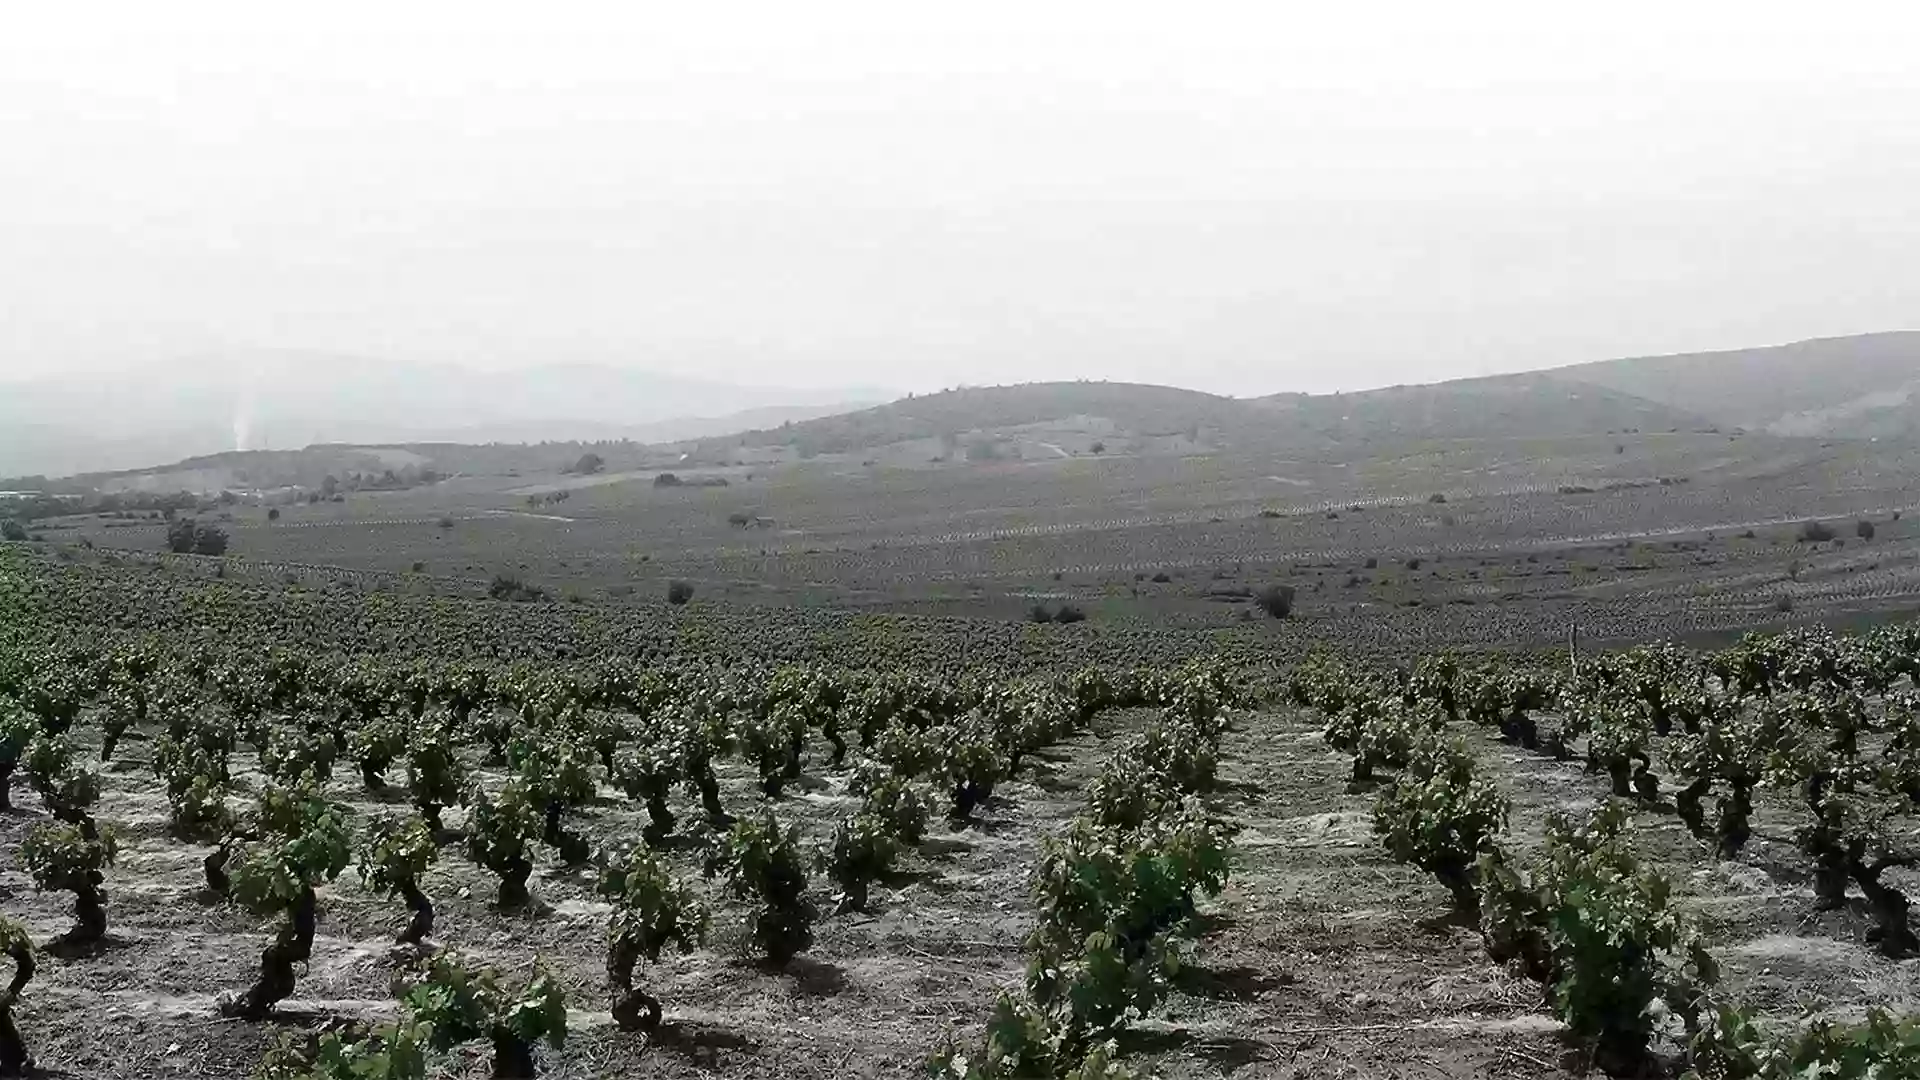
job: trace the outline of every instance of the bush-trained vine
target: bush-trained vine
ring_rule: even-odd
[[[751,937],[767,960],[778,967],[811,947],[817,910],[805,895],[807,886],[806,861],[797,832],[782,827],[769,811],[739,819],[730,831],[717,839],[717,845],[707,864],[707,875],[722,875],[732,896],[753,905]]]
[[[661,1001],[635,986],[634,973],[641,960],[658,964],[662,951],[670,945],[689,952],[706,942],[710,915],[689,887],[671,876],[668,870],[642,847],[602,853],[596,891],[614,905],[607,933],[607,974],[613,994],[612,1015],[624,1031],[652,1031],[661,1024]]]
[[[470,808],[467,827],[467,845],[470,858],[500,877],[496,903],[503,909],[524,907],[532,900],[526,884],[533,870],[533,847],[545,830],[545,819],[522,782],[515,780],[508,783],[496,796],[490,797],[476,784],[466,799]]]
[[[294,991],[295,966],[310,959],[317,920],[316,888],[337,878],[350,862],[349,837],[343,813],[310,788],[270,788],[260,795],[255,826],[250,835],[237,846],[230,871],[231,898],[256,912],[284,918],[274,940],[262,952],[260,977],[246,992],[221,1004],[224,1014],[260,1020]]]
[[[365,827],[360,843],[358,868],[363,883],[388,895],[401,897],[413,915],[396,940],[400,945],[418,945],[433,932],[435,913],[431,900],[420,888],[419,879],[437,858],[438,849],[431,829],[425,820],[416,816],[378,818]]]
[[[490,969],[474,969],[456,954],[443,951],[405,979],[401,1000],[410,1017],[422,1025],[428,1044],[443,1051],[482,1038],[492,1046],[494,1080],[532,1080],[536,1075],[534,1051],[542,1041],[557,1049],[564,1045],[567,1029],[566,999],[558,983],[544,971],[538,971],[517,993],[501,985],[499,974]]]
[[[1495,785],[1479,775],[1476,760],[1458,744],[1430,735],[1412,748],[1406,768],[1381,791],[1374,806],[1374,827],[1389,853],[1434,875],[1449,892],[1457,909],[1477,922],[1479,915],[1475,871],[1483,856],[1492,851],[1507,823],[1508,802]]]

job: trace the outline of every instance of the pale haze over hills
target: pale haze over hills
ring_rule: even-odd
[[[49,475],[141,468],[229,449],[295,449],[312,443],[479,443],[625,439],[653,443],[706,439],[708,454],[724,457],[724,445],[796,446],[810,453],[848,451],[1088,417],[1130,434],[1162,434],[1205,429],[1222,445],[1338,448],[1398,439],[1578,435],[1618,431],[1747,430],[1777,435],[1864,438],[1920,436],[1920,332],[1891,332],[1722,352],[1625,359],[1524,373],[1324,395],[1282,393],[1235,399],[1182,388],[1101,381],[1011,384],[908,397],[877,387],[822,390],[738,386],[587,365],[561,365],[496,372],[310,354],[258,352],[181,360],[174,372],[22,383],[0,401],[0,476]]]
[[[313,13],[219,1],[188,5],[41,5],[0,43],[0,143],[19,166],[0,171],[0,370],[14,377],[172,365],[209,349],[280,348],[502,370],[569,362],[624,367],[744,386],[937,388],[1079,378],[1182,385],[1222,394],[1347,391],[1625,356],[1743,346],[1920,324],[1920,69],[1911,56],[1920,16],[1911,5],[1619,4],[1580,20],[1537,4],[1211,5],[1201,14],[1130,1],[927,6],[855,0],[805,4],[597,6],[591,16],[541,18],[508,3],[330,4]]]

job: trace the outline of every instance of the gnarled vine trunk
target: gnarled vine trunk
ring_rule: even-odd
[[[702,807],[713,825],[719,829],[731,825],[732,820],[720,800],[717,778],[713,772],[710,761],[702,760],[691,769],[691,777],[698,790]]]
[[[556,801],[548,803],[545,809],[545,822],[543,841],[558,852],[567,866],[572,867],[582,865],[592,857],[591,844],[584,839],[568,831],[564,825],[565,805]]]
[[[1734,782],[1728,795],[1720,801],[1716,830],[1719,856],[1724,859],[1732,859],[1743,849],[1751,834],[1749,819],[1752,811],[1752,782]]]
[[[643,840],[648,846],[657,847],[671,834],[677,823],[677,819],[668,806],[664,790],[654,789],[646,795],[645,806],[650,821],[643,828]]]
[[[502,879],[497,894],[497,905],[505,910],[527,906],[531,898],[526,884],[533,869],[531,862],[523,856],[515,855],[499,866],[493,867]]]
[[[1694,780],[1676,794],[1675,803],[1677,813],[1692,835],[1698,840],[1706,840],[1710,834],[1706,824],[1704,800],[1711,792],[1713,784],[1712,777]]]
[[[435,916],[434,908],[430,900],[413,880],[405,880],[399,883],[399,891],[413,914],[406,929],[397,938],[398,944],[417,945],[432,933]]]
[[[35,974],[35,964],[30,946],[22,942],[9,949],[8,954],[16,966],[14,976],[0,1000],[0,1074],[19,1075],[31,1070],[32,1062],[13,1016],[13,1006]]]
[[[496,1029],[491,1037],[494,1054],[493,1077],[497,1080],[535,1080],[536,1075],[532,1047],[504,1029]]]
[[[289,910],[287,923],[283,924],[274,942],[262,950],[261,973],[255,984],[242,996],[223,1005],[222,1012],[227,1015],[252,1020],[265,1019],[277,1003],[292,995],[295,983],[295,965],[310,959],[317,922],[317,901],[313,888],[303,888],[300,896]]]
[[[1898,866],[1910,865],[1914,860],[1905,858],[1882,858],[1868,864],[1864,858],[1864,843],[1856,841],[1849,845],[1848,860],[1849,873],[1860,886],[1875,917],[1876,925],[1869,931],[1868,940],[1876,943],[1883,954],[1894,959],[1902,959],[1920,953],[1920,938],[1916,936],[1909,923],[1910,902],[1900,890],[1883,883],[1881,878],[1885,870]]]
[[[633,986],[632,974],[641,956],[640,947],[628,937],[624,935],[612,941],[609,951],[607,972],[613,990],[611,1012],[619,1027],[625,1031],[651,1032],[657,1029],[662,1019],[661,1002]]]
[[[1807,780],[1806,800],[1814,821],[1801,832],[1802,847],[1815,863],[1814,878],[1815,910],[1833,910],[1843,907],[1850,875],[1847,854],[1841,843],[1840,833],[1825,805],[1824,796],[1833,779],[1828,773],[1816,773]]]
[[[106,934],[108,922],[105,906],[104,876],[97,870],[91,870],[74,888],[76,924],[62,938],[69,944],[86,944],[100,941]]]

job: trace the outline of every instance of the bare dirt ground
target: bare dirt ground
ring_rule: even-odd
[[[874,898],[872,914],[824,917],[813,949],[787,971],[764,971],[729,943],[739,935],[723,909],[710,948],[642,971],[638,980],[665,1002],[668,1028],[652,1040],[616,1029],[607,1013],[602,942],[605,913],[585,878],[543,863],[532,884],[541,912],[506,916],[491,908],[495,880],[450,846],[425,883],[439,910],[435,941],[523,979],[536,957],[564,982],[571,1010],[566,1048],[540,1052],[544,1077],[901,1077],[919,1075],[925,1055],[950,1036],[976,1041],[997,993],[1021,983],[1020,943],[1033,919],[1025,882],[1042,837],[1058,831],[1077,808],[1106,741],[1149,714],[1121,713],[1047,754],[960,831],[939,831]],[[1443,890],[1414,869],[1389,862],[1370,834],[1370,795],[1346,793],[1347,759],[1325,749],[1308,717],[1281,710],[1248,717],[1227,739],[1220,809],[1242,825],[1230,888],[1208,908],[1192,965],[1166,1008],[1128,1034],[1126,1050],[1168,1079],[1583,1076],[1586,1064],[1564,1049],[1534,987],[1488,963],[1473,932],[1446,921]],[[106,947],[80,958],[47,957],[16,1012],[33,1052],[51,1075],[108,1078],[247,1076],[281,1030],[392,1014],[390,939],[405,919],[400,904],[362,889],[352,871],[321,894],[319,940],[280,1025],[218,1019],[217,996],[245,988],[273,925],[204,894],[198,848],[166,835],[164,796],[144,765],[147,744],[131,740],[110,768],[98,815],[122,831],[122,855],[108,882],[111,935]],[[1641,813],[1636,846],[1675,878],[1742,998],[1790,1019],[1803,1005],[1911,1007],[1920,996],[1920,965],[1885,962],[1861,944],[1865,919],[1847,911],[1812,917],[1803,861],[1791,848],[1792,806],[1762,801],[1753,843],[1737,862],[1715,863],[1667,812]],[[1514,802],[1513,837],[1523,846],[1538,839],[1541,816],[1554,807],[1581,812],[1605,791],[1605,781],[1567,765],[1482,742]],[[0,898],[43,941],[71,924],[69,896],[35,894],[18,860],[19,842],[42,815],[32,794],[21,793],[17,812],[0,820]],[[852,802],[815,756],[805,789],[780,800],[775,811],[818,843]],[[638,834],[638,809],[608,790],[581,825],[597,841]],[[385,811],[343,770],[329,792],[362,816]],[[736,814],[763,801],[743,770],[724,775],[726,802]],[[449,1075],[484,1076],[488,1065],[476,1045]],[[698,855],[683,849],[673,857],[684,876],[698,875]],[[817,877],[814,890],[825,911],[831,886]]]

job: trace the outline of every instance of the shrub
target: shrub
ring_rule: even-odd
[[[255,1076],[260,1080],[425,1080],[427,1074],[426,1037],[429,1032],[422,1024],[400,1023],[368,1030],[356,1025],[303,1040],[287,1034],[263,1058]]]
[[[683,482],[674,472],[664,472],[655,477],[653,484],[657,488],[669,488],[682,486]]]
[[[213,556],[223,555],[228,548],[228,537],[225,531],[216,526],[199,523],[193,518],[181,518],[175,520],[169,527],[167,534],[168,549],[175,554],[197,554]]]
[[[1037,602],[1030,607],[1028,614],[1029,621],[1039,624],[1051,624],[1054,619],[1054,613],[1048,608],[1046,604]]]
[[[429,828],[437,835],[446,832],[440,818],[443,807],[460,802],[466,777],[464,764],[454,750],[447,726],[437,718],[415,726],[407,744],[406,779],[409,795]]]
[[[689,583],[677,580],[669,583],[666,596],[669,604],[676,606],[684,605],[690,601],[694,594],[694,587]]]
[[[1085,621],[1087,617],[1085,611],[1078,607],[1070,604],[1062,604],[1054,616],[1054,622],[1061,624],[1071,624]]]
[[[1283,619],[1290,617],[1294,607],[1296,591],[1291,585],[1267,585],[1255,593],[1255,605],[1272,619]]]
[[[22,523],[12,518],[8,518],[0,522],[0,540],[11,542],[26,542],[29,538],[28,531]]]
[[[1152,582],[1158,584],[1166,584],[1172,581],[1171,575],[1164,571],[1160,571],[1153,574],[1151,578]]]
[[[496,574],[489,586],[488,595],[491,599],[521,602],[540,602],[548,599],[545,591],[537,587],[527,585],[517,577],[504,574]]]
[[[596,453],[589,452],[582,455],[567,471],[580,475],[592,475],[600,473],[605,467],[605,460]]]
[[[1444,504],[1448,502],[1447,496],[1442,493],[1435,493],[1430,495],[1427,501],[1431,504]]]
[[[276,522],[280,519],[281,513],[280,508],[274,507],[268,509],[267,518],[268,522]]]
[[[1870,541],[1874,539],[1877,531],[1873,521],[1862,519],[1856,522],[1855,529],[1856,536],[1863,541]]]
[[[1818,521],[1806,521],[1799,527],[1798,538],[1801,542],[1810,543],[1820,543],[1832,541],[1836,537],[1836,533],[1830,526]]]
[[[1497,849],[1481,858],[1482,927],[1495,960],[1520,962],[1529,975],[1547,984],[1556,1016],[1580,1039],[1593,1045],[1597,1063],[1612,1075],[1637,1075],[1647,1062],[1657,1000],[1682,1000],[1690,965],[1699,976],[1711,978],[1711,961],[1699,949],[1690,927],[1671,905],[1671,885],[1665,878],[1640,866],[1626,839],[1630,805],[1617,800],[1604,804],[1587,823],[1576,827],[1560,814],[1548,815],[1546,849],[1529,874],[1510,869]]]

